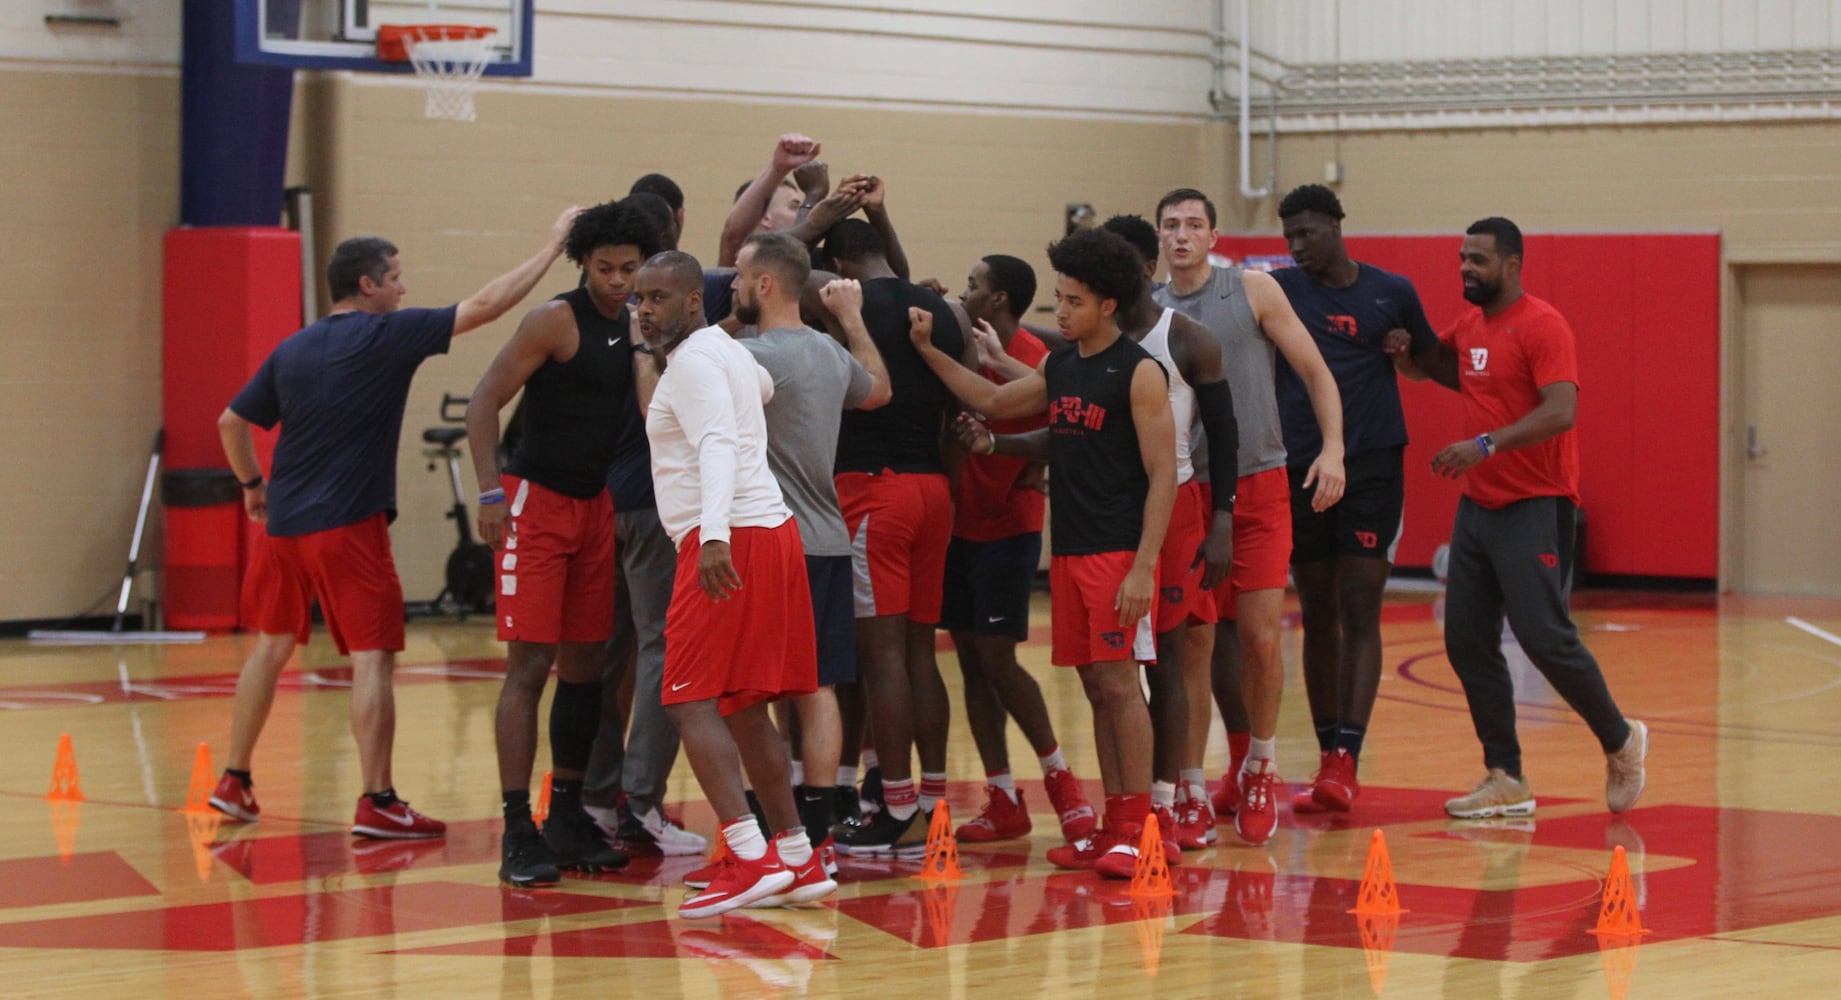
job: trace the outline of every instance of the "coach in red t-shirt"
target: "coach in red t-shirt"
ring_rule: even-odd
[[[1577,444],[1573,429],[1579,383],[1573,330],[1553,306],[1521,290],[1522,232],[1508,219],[1488,218],[1470,225],[1460,253],[1464,298],[1477,306],[1439,336],[1439,345],[1407,360],[1405,338],[1396,330],[1387,348],[1410,376],[1432,378],[1462,395],[1466,437],[1440,451],[1431,461],[1434,473],[1464,482],[1451,542],[1445,621],[1446,651],[1465,692],[1489,773],[1472,793],[1446,802],[1447,813],[1460,818],[1533,815],[1536,801],[1521,766],[1512,680],[1501,647],[1501,628],[1505,612],[1524,651],[1560,695],[1589,725],[1607,757],[1606,803],[1615,814],[1630,809],[1644,789],[1647,731],[1642,722],[1626,720],[1610,694],[1596,660],[1582,642],[1568,610],[1576,520],[1579,506]]]

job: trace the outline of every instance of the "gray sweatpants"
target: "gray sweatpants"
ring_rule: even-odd
[[[1523,774],[1512,679],[1501,646],[1504,612],[1525,653],[1567,704],[1585,720],[1607,754],[1624,746],[1630,729],[1609,692],[1597,662],[1581,640],[1568,611],[1577,508],[1564,497],[1535,497],[1492,510],[1465,498],[1461,498],[1451,541],[1444,633],[1448,657],[1463,686],[1486,766],[1517,776]]]
[[[616,577],[620,604],[630,609],[630,627],[636,634],[636,677],[631,713],[624,746],[618,726],[617,700],[623,665],[610,661],[603,692],[604,710],[584,782],[584,798],[590,804],[610,807],[623,789],[636,811],[661,804],[679,747],[679,736],[660,704],[665,651],[664,628],[674,582],[677,552],[653,508],[616,512]],[[617,611],[616,633],[628,626]]]

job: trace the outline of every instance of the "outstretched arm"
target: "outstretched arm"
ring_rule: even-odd
[[[720,235],[718,261],[718,267],[732,267],[743,241],[756,229],[765,214],[773,193],[790,172],[818,157],[821,147],[819,142],[803,134],[787,133],[778,138],[769,162],[736,200],[724,222]]]
[[[573,222],[583,209],[573,206],[564,211],[554,223],[548,240],[542,249],[517,267],[495,279],[458,304],[453,335],[458,336],[494,321],[520,302],[534,287],[561,253]]]
[[[1027,377],[998,386],[938,349],[932,342],[932,313],[918,307],[910,307],[910,339],[921,357],[957,398],[970,408],[989,417],[998,419],[1027,416],[1045,411],[1048,405],[1045,379],[1038,370]]]
[[[868,220],[878,233],[885,246],[885,259],[897,276],[904,280],[910,280],[911,273],[909,263],[886,207],[886,182],[878,176],[865,177],[866,185],[863,191],[862,204]]]

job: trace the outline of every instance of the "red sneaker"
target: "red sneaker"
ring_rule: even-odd
[[[386,809],[378,809],[367,794],[359,798],[350,832],[355,835],[381,839],[419,839],[445,836],[446,823],[425,816],[412,809],[406,801],[400,799]]]
[[[954,835],[961,842],[980,843],[1016,839],[1026,836],[1031,832],[1032,824],[1020,789],[1015,790],[1015,800],[1004,789],[989,784],[985,788],[988,802],[978,816],[957,828]]]
[[[213,794],[208,801],[211,806],[235,822],[256,822],[259,818],[260,810],[251,787],[226,772],[221,778]]]
[[[1091,836],[1069,844],[1060,845],[1046,851],[1046,859],[1057,867],[1074,870],[1091,870],[1100,856],[1120,842],[1120,838],[1102,827]]]
[[[783,865],[774,850],[770,849],[761,858],[750,861],[728,854],[706,887],[685,899],[678,908],[678,915],[685,919],[696,919],[718,915],[784,891],[796,880],[795,873]],[[808,867],[823,871],[815,856]]]
[[[1182,848],[1179,842],[1179,825],[1171,809],[1160,807],[1152,810],[1157,817],[1167,863],[1173,866],[1180,863]],[[1136,848],[1138,844],[1138,837],[1134,836],[1131,840],[1131,847]],[[1135,849],[1132,856],[1136,856]]]
[[[828,836],[814,848],[819,856],[826,875],[834,879],[837,877],[839,871],[835,841]]]
[[[1177,828],[1177,843],[1183,850],[1199,850],[1217,842],[1216,817],[1206,797],[1190,799],[1178,805],[1176,810]]]
[[[1098,824],[1096,812],[1083,794],[1079,781],[1069,769],[1059,769],[1047,773],[1043,779],[1051,805],[1056,811],[1064,838],[1069,844],[1091,835]]]
[[[803,866],[785,866],[794,873],[794,880],[781,891],[744,904],[751,908],[761,908],[803,905],[813,903],[835,892],[839,885],[826,873],[821,854],[816,850]],[[770,852],[778,859],[778,845]]]
[[[688,887],[695,889],[704,889],[710,884],[726,863],[730,855],[726,842],[718,832],[717,846],[708,864],[693,870],[685,875],[683,880]],[[828,837],[826,843],[831,843]]]
[[[1248,844],[1261,845],[1268,841],[1276,827],[1276,793],[1280,780],[1272,760],[1262,761],[1259,771],[1250,773],[1244,770],[1239,774],[1240,807],[1235,814],[1236,833]]]
[[[1320,777],[1328,771],[1333,751],[1320,751],[1320,763],[1318,772],[1313,775],[1311,784],[1293,794],[1291,801],[1293,814],[1319,814],[1329,811],[1325,804],[1318,801],[1315,796],[1316,784]]]
[[[1093,870],[1103,878],[1129,880],[1135,875],[1139,859],[1139,849],[1135,837],[1130,839],[1118,838],[1106,849],[1098,854],[1093,865]],[[1170,844],[1166,840],[1166,847]]]
[[[1356,760],[1345,749],[1337,749],[1323,754],[1320,768],[1313,781],[1311,792],[1313,798],[1318,805],[1330,811],[1349,812],[1353,801],[1359,793],[1359,783],[1356,776]]]
[[[1219,785],[1211,797],[1210,804],[1219,821],[1235,814],[1240,801],[1240,792],[1235,769],[1224,774]]]

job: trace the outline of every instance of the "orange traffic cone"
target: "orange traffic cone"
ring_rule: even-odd
[[[209,802],[210,797],[214,794],[218,777],[212,765],[208,744],[201,742],[197,748],[186,803],[182,810],[187,813],[204,814],[216,814]]]
[[[1401,907],[1390,858],[1383,831],[1377,828],[1372,832],[1370,849],[1366,864],[1356,907],[1346,912],[1364,916],[1387,916],[1409,912]]]
[[[1650,932],[1642,927],[1635,893],[1624,848],[1620,845],[1614,848],[1611,865],[1604,888],[1600,912],[1596,926],[1592,932],[1602,939],[1609,937],[1637,937]]]
[[[1166,928],[1171,921],[1172,905],[1168,897],[1136,896],[1131,901],[1146,975],[1153,978],[1158,975]]]
[[[46,797],[49,801],[83,801],[84,797],[80,789],[78,770],[70,735],[62,732],[58,742],[50,788]]]
[[[1640,935],[1616,936],[1604,936],[1600,938],[1601,963],[1606,980],[1607,994],[1611,1000],[1626,1000],[1634,976],[1640,944]]]
[[[532,809],[532,817],[535,823],[541,826],[547,819],[550,811],[553,777],[553,772],[547,770],[543,776],[539,792]]]
[[[920,893],[925,917],[929,947],[944,947],[953,943],[952,933],[955,920],[959,889],[957,885],[932,883]]]
[[[921,872],[914,877],[930,882],[958,880],[964,877],[959,864],[956,840],[947,804],[941,799],[936,805],[930,824],[925,854]]]
[[[1147,816],[1141,835],[1137,861],[1127,894],[1136,898],[1169,898],[1174,894],[1163,846],[1163,840],[1157,815],[1153,812]]]

